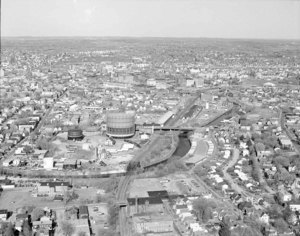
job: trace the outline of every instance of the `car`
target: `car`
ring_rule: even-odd
[[[98,207],[93,207],[93,211],[98,211]]]

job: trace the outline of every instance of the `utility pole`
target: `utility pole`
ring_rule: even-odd
[[[2,17],[2,1],[0,0],[0,69],[2,69],[2,37],[1,33],[2,29],[1,26],[2,20],[1,15]]]

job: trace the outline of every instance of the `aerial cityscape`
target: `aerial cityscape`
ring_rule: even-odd
[[[300,236],[300,39],[245,39],[153,37],[71,37],[9,36],[1,37],[0,106],[0,235],[9,236],[207,236]]]

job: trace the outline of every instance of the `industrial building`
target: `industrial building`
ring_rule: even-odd
[[[163,126],[176,114],[172,111],[169,111],[165,113],[158,119],[157,124],[161,126]]]
[[[118,138],[126,138],[134,136],[135,132],[135,112],[120,112],[110,111],[107,113],[106,120],[106,134],[111,137]]]
[[[164,215],[160,215],[140,214],[133,217],[133,225],[137,233],[144,234],[150,232],[152,232],[161,235],[158,233],[162,233],[173,232],[174,231],[173,220],[171,216]]]

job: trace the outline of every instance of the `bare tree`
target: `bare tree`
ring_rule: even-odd
[[[70,236],[75,232],[75,228],[70,222],[64,221],[61,224],[61,228],[64,235],[66,236]]]

